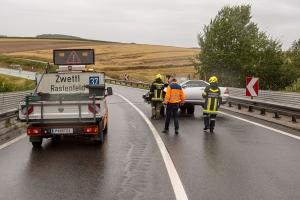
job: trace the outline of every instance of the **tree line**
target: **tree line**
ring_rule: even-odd
[[[282,43],[278,40],[274,39],[259,29],[258,25],[251,20],[251,5],[240,5],[238,6],[225,6],[219,11],[215,18],[211,20],[209,24],[204,26],[202,31],[198,36],[198,41],[201,51],[196,57],[195,68],[202,79],[206,79],[212,75],[218,76],[221,84],[234,87],[245,87],[245,77],[250,76],[260,77],[260,89],[280,90],[288,87],[291,88],[296,84],[296,90],[300,89],[300,39],[294,42],[292,46],[285,52],[282,48]]]

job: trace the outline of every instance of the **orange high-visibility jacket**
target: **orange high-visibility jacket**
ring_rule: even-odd
[[[180,85],[177,84],[177,82],[173,82],[167,87],[167,91],[166,93],[164,102],[165,104],[172,103],[180,103],[184,101],[185,99],[185,95]]]

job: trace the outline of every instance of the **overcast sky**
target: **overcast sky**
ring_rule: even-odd
[[[38,34],[51,33],[56,33],[73,35],[91,39],[107,40],[112,41],[160,44],[188,47],[197,47],[197,34],[201,32],[204,25],[209,23],[210,19],[214,18],[218,10],[227,5],[234,5],[248,3],[252,5],[252,10],[253,20],[258,23],[260,28],[265,31],[274,38],[282,41],[285,48],[289,47],[293,41],[300,38],[300,0],[255,0],[250,1],[242,0],[110,0],[0,0],[0,34],[12,36],[34,36]]]

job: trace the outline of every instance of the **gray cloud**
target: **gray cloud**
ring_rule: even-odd
[[[233,5],[245,3],[252,5],[253,20],[258,23],[260,28],[265,31],[273,37],[282,41],[286,49],[292,42],[300,37],[300,28],[298,20],[300,17],[300,2],[297,0],[261,0],[257,1],[253,0],[216,0],[212,1],[194,0],[126,0],[67,0],[63,1],[59,0],[1,0],[0,15],[0,34],[24,36],[32,36],[44,33],[58,33],[75,35],[87,38],[105,40],[129,42],[162,44],[189,47],[197,46],[196,35],[203,29],[201,28],[211,20],[224,5]]]

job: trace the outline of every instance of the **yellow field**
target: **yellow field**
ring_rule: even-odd
[[[80,45],[75,42],[73,47],[88,48],[94,48],[95,50],[96,62],[95,67],[97,70],[106,72],[110,76],[117,78],[122,78],[125,73],[128,73],[131,80],[141,80],[148,81],[153,79],[153,77],[156,73],[171,74],[193,75],[195,71],[193,67],[192,61],[199,50],[195,49],[182,48],[176,47],[153,45],[126,44],[118,43],[80,43]],[[4,54],[17,57],[47,60],[52,61],[52,48],[44,49],[42,45],[40,50],[36,49],[25,51],[17,51],[13,52],[11,51]],[[54,41],[56,45],[56,48],[72,47],[68,40],[67,47],[65,42],[54,40],[48,40],[46,46],[52,45],[48,41]],[[0,44],[3,42],[0,39]]]

